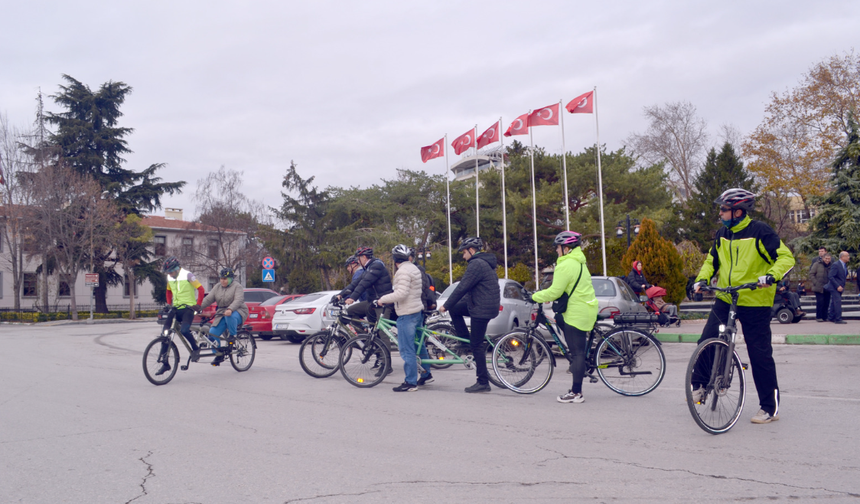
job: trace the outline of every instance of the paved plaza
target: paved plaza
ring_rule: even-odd
[[[249,372],[237,373],[227,363],[218,368],[196,363],[165,386],[152,386],[141,370],[142,350],[159,330],[153,322],[84,325],[0,325],[0,384],[0,500],[4,503],[220,503],[657,502],[791,501],[860,502],[860,435],[856,426],[860,410],[860,345],[775,345],[782,398],[781,420],[768,425],[752,425],[749,420],[759,409],[749,370],[747,402],[741,421],[727,435],[711,436],[698,428],[687,411],[682,380],[693,343],[664,343],[668,371],[658,390],[638,399],[615,394],[601,383],[584,385],[584,404],[559,404],[554,397],[570,386],[570,376],[558,368],[546,391],[526,396],[494,388],[490,394],[466,395],[462,389],[474,382],[474,373],[459,366],[434,372],[437,381],[414,393],[392,393],[391,388],[402,381],[401,362],[395,353],[395,373],[373,389],[356,389],[338,375],[325,379],[309,378],[298,365],[298,345],[279,341],[258,341],[257,359]],[[841,330],[857,334],[856,324]]]

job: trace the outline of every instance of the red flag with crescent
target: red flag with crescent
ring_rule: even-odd
[[[559,112],[560,104],[555,104],[553,105],[534,110],[528,117],[528,126],[553,125],[559,125]]]
[[[497,121],[494,125],[489,128],[478,138],[477,147],[482,148],[492,143],[499,141],[500,139],[499,123]]]
[[[515,135],[521,135],[528,134],[528,118],[529,114],[523,114],[515,119],[503,135],[508,137]]]
[[[566,106],[567,111],[571,113],[593,113],[593,97],[594,91],[590,91],[575,98],[569,102]]]
[[[421,158],[424,163],[430,160],[444,155],[444,137],[431,145],[421,148]]]
[[[455,154],[459,155],[463,152],[470,148],[475,146],[474,130],[469,130],[469,131],[460,136],[454,140],[451,144],[454,150]]]

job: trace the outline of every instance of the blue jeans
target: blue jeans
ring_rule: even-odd
[[[418,380],[418,366],[416,354],[416,329],[423,321],[423,314],[420,312],[414,314],[398,316],[396,323],[398,332],[398,346],[401,357],[404,361],[405,382],[411,385],[416,385]],[[424,345],[421,345],[420,356],[423,359],[429,359],[429,355]],[[430,374],[422,368],[422,375]]]
[[[220,336],[226,328],[230,336],[235,336],[237,332],[238,326],[242,322],[241,314],[235,311],[229,316],[222,316],[222,317],[218,324],[210,328],[210,334],[216,336]]]

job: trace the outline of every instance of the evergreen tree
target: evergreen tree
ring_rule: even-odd
[[[713,147],[708,154],[703,170],[697,176],[694,183],[696,191],[688,200],[688,209],[682,213],[683,219],[682,225],[685,231],[686,238],[697,243],[701,251],[708,250],[713,240],[714,234],[718,228],[719,222],[715,201],[726,189],[737,187],[756,192],[757,188],[751,175],[745,170],[743,162],[739,159],[732,145],[726,141],[718,155]]]
[[[687,278],[683,274],[684,266],[681,256],[671,242],[661,237],[657,231],[655,223],[650,219],[644,218],[640,227],[640,232],[638,236],[622,259],[622,265],[629,269],[633,261],[637,260],[643,262],[643,273],[649,283],[663,287],[667,292],[666,301],[680,305],[686,294]]]

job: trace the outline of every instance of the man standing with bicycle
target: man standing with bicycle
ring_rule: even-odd
[[[794,256],[771,227],[760,221],[752,220],[748,214],[754,207],[756,195],[742,188],[734,188],[725,191],[715,202],[719,205],[720,218],[724,226],[717,232],[715,240],[696,279],[694,289],[696,293],[716,275],[718,279],[717,286],[723,288],[757,281],[760,288],[753,291],[741,291],[738,298],[737,319],[741,323],[760,404],[760,410],[752,419],[752,423],[763,424],[779,419],[779,392],[771,336],[771,310],[775,293],[774,283],[782,278],[795,264]],[[718,293],[699,342],[719,336],[719,326],[727,322],[731,299],[726,293]],[[693,393],[693,402],[700,401],[704,392],[704,388],[697,388]]]

